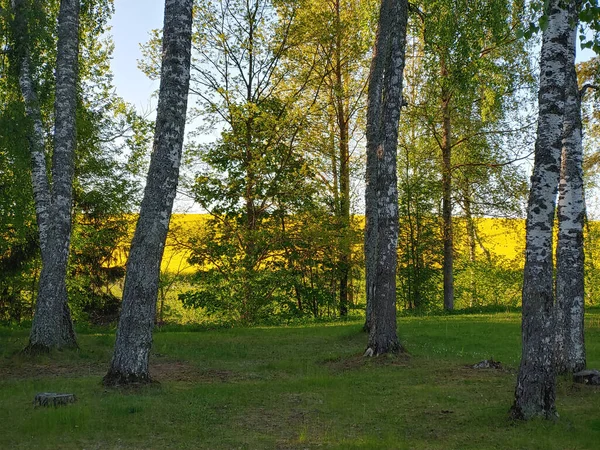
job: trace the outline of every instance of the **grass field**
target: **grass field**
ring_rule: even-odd
[[[160,384],[124,390],[107,390],[99,384],[109,362],[114,337],[111,331],[99,329],[78,332],[81,350],[59,352],[29,360],[16,352],[26,344],[27,329],[0,328],[0,449],[160,449],[164,448],[249,449],[361,448],[384,449],[598,449],[600,444],[600,389],[559,379],[557,404],[561,418],[555,422],[514,423],[508,418],[520,352],[520,316],[513,313],[500,314],[405,317],[399,318],[399,333],[410,355],[365,359],[360,356],[367,342],[360,323],[350,323],[297,327],[204,330],[190,327],[166,327],[156,332],[150,369]],[[587,315],[588,366],[600,368],[600,311],[596,309]],[[34,408],[32,399],[37,392],[75,392],[78,402],[58,409]],[[504,370],[475,370],[467,366],[490,357],[503,362]]]

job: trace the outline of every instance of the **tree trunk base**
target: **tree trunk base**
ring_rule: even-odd
[[[515,402],[510,410],[510,417],[516,420],[526,421],[537,418],[540,418],[548,420],[557,420],[559,416],[555,408],[539,408],[535,410],[527,410],[523,408]]]
[[[29,343],[22,351],[23,354],[31,355],[33,356],[37,355],[48,354],[54,349],[62,350],[67,349],[76,350],[80,348],[76,343],[68,344],[61,346],[48,346],[43,344],[37,343],[33,343],[29,342]]]
[[[369,345],[363,355],[365,357],[374,357],[386,354],[400,354],[405,352],[405,350],[399,342],[389,342],[385,345]]]
[[[121,387],[139,385],[145,385],[155,383],[157,383],[153,380],[152,380],[149,374],[125,374],[118,371],[111,370],[103,378],[102,382],[105,387]]]

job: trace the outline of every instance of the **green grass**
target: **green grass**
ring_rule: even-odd
[[[0,448],[146,449],[181,448],[233,449],[288,448],[458,449],[597,449],[600,441],[600,389],[572,384],[568,379],[559,380],[557,407],[561,418],[555,422],[514,423],[508,418],[520,352],[520,317],[512,312],[483,315],[457,315],[399,318],[399,333],[411,356],[364,359],[360,356],[367,342],[359,323],[270,328],[240,328],[190,332],[183,329],[156,332],[151,367],[159,385],[123,390],[106,390],[99,382],[107,367],[114,340],[111,332],[89,329],[78,334],[81,350],[58,352],[31,360],[15,352],[26,344],[27,330],[0,328]],[[600,367],[600,312],[588,313],[587,327],[588,361],[590,367]],[[76,393],[78,403],[55,409],[33,408],[33,395],[43,391]],[[502,362],[507,370],[473,370],[466,366],[491,357]]]

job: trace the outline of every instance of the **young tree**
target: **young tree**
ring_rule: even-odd
[[[396,276],[398,224],[397,152],[399,116],[402,103],[402,91],[408,9],[408,3],[404,0],[382,0],[368,87],[367,126],[367,156],[365,201],[366,217],[365,242],[367,306],[370,310],[366,325],[369,330],[369,339],[365,355],[377,355],[402,351],[397,335],[396,324]]]
[[[410,37],[422,46],[422,51],[414,57],[420,61],[420,77],[415,80],[419,88],[405,118],[414,118],[409,128],[416,127],[429,137],[437,151],[440,176],[443,253],[443,270],[444,309],[453,310],[455,301],[454,286],[455,233],[453,218],[460,205],[466,216],[473,213],[476,198],[484,196],[474,188],[476,184],[488,185],[483,191],[491,191],[494,180],[503,178],[511,167],[505,163],[515,149],[497,137],[518,133],[514,126],[514,118],[518,115],[520,90],[527,82],[528,58],[523,48],[523,42],[515,37],[515,24],[523,2],[516,1],[490,0],[479,2],[460,2],[444,0],[436,0],[414,4],[419,8],[415,25],[418,35]],[[492,166],[505,166],[505,173],[495,175]]]
[[[316,54],[315,77],[320,92],[316,107],[323,112],[321,124],[329,129],[325,133],[330,136],[330,145],[321,145],[320,149],[330,164],[328,176],[332,181],[330,188],[333,199],[333,214],[338,223],[340,237],[338,241],[339,257],[337,268],[339,275],[339,316],[347,316],[351,285],[352,248],[351,183],[352,162],[351,155],[351,142],[359,140],[358,129],[362,130],[360,119],[364,110],[364,102],[369,51],[372,44],[371,20],[376,4],[371,1],[343,0],[331,0],[326,2],[321,1],[309,3],[310,8],[300,11],[298,21],[305,20],[304,27],[309,28],[310,41],[300,48],[300,55],[296,55],[296,62],[305,57],[306,53],[311,51]]]
[[[576,44],[575,39],[576,35],[573,31],[569,36],[569,52],[567,64],[567,71],[563,145],[562,149],[558,207],[558,237],[556,253],[556,365],[558,373],[573,373],[584,369],[586,365],[586,356],[584,340],[584,256],[583,233],[585,214],[585,206],[583,180],[583,155],[581,105],[581,95],[578,84],[575,62]],[[571,20],[576,26],[578,22],[578,7],[572,13]]]
[[[31,32],[28,18],[34,10],[26,0],[15,0],[13,4],[14,18],[15,53],[19,66],[19,82],[25,105],[27,115],[30,120],[29,141],[31,156],[33,189],[38,227],[42,262],[35,313],[28,345],[26,351],[47,351],[52,348],[73,347],[77,346],[67,300],[66,275],[70,244],[71,226],[72,190],[74,171],[74,157],[76,138],[76,117],[79,45],[79,0],[61,0],[58,18],[58,45],[56,61],[56,78],[54,136],[52,160],[52,177],[47,174],[46,163],[44,130],[34,76],[35,69],[31,63]]]
[[[268,315],[277,293],[284,287],[281,262],[282,251],[287,255],[291,241],[287,232],[290,227],[283,225],[311,208],[316,192],[316,183],[305,154],[299,151],[299,142],[308,125],[308,113],[314,100],[306,104],[303,95],[313,75],[314,59],[311,54],[295,73],[287,61],[291,49],[297,45],[297,38],[291,31],[297,21],[298,5],[294,2],[274,2],[270,0],[224,0],[199,5],[194,36],[194,62],[192,70],[192,92],[198,96],[200,113],[208,125],[221,128],[220,136],[212,142],[199,146],[198,154],[200,162],[193,190],[196,201],[213,216],[208,225],[212,238],[196,240],[195,261],[209,260],[221,262],[205,267],[205,275],[223,287],[217,296],[224,301],[213,301],[214,291],[207,296],[204,289],[191,294],[198,305],[208,300],[213,304],[229,304],[236,320],[248,323]]]
[[[566,92],[569,70],[568,64],[572,41],[570,35],[576,32],[571,20],[576,1],[550,0],[544,11],[547,22],[543,31],[540,63],[539,113],[534,165],[527,211],[526,238],[526,256],[522,300],[522,354],[512,411],[513,417],[526,420],[536,417],[550,418],[555,416],[555,384],[556,373],[554,353],[555,327],[555,304],[553,270],[553,230],[563,142],[563,124]]]
[[[161,262],[178,182],[179,170],[183,144],[190,73],[192,23],[192,0],[165,0],[162,65],[154,144],[144,195],[127,265],[122,308],[111,366],[103,381],[105,385],[119,385],[137,382],[150,382],[148,367],[158,292]]]

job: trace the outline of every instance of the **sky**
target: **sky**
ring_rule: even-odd
[[[164,0],[114,0],[115,12],[110,23],[112,27],[112,32],[115,48],[111,65],[114,76],[114,82],[118,95],[128,102],[132,104],[142,113],[151,111],[156,104],[156,99],[151,99],[153,92],[158,89],[158,81],[150,81],[137,67],[137,62],[141,57],[140,44],[148,41],[151,29],[162,28],[164,5]]]
[[[151,81],[137,66],[138,60],[142,58],[140,45],[148,41],[151,30],[163,27],[164,0],[114,0],[115,12],[110,22],[114,45],[113,57],[111,64],[117,94],[127,102],[135,106],[139,114],[152,116],[157,104],[156,92],[159,86],[159,80]],[[179,194],[175,202],[175,212],[198,213],[203,211],[189,197]]]

